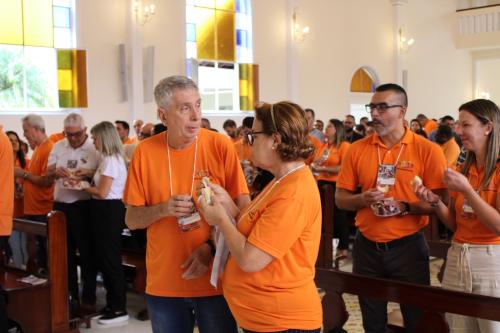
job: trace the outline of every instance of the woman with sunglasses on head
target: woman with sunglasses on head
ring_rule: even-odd
[[[274,104],[262,104],[256,108],[253,129],[247,134],[255,165],[271,172],[275,177],[249,205],[240,212],[231,201],[228,195],[217,186],[209,184],[214,192],[209,204],[204,197],[200,198],[202,211],[208,223],[216,226],[224,238],[230,252],[222,283],[224,295],[236,320],[245,332],[319,332],[322,324],[322,312],[320,300],[314,281],[315,265],[320,241],[321,227],[321,210],[320,197],[314,177],[304,161],[313,154],[314,149],[310,141],[305,113],[300,106],[290,102],[281,102]],[[235,226],[232,222],[232,217],[238,222]]]
[[[447,169],[443,180],[450,190],[451,198],[449,206],[442,202],[439,197],[433,194],[420,184],[413,185],[418,196],[436,206],[436,212],[442,222],[455,232],[452,245],[448,251],[446,266],[442,284],[443,288],[491,296],[500,297],[500,133],[500,109],[491,100],[477,99],[464,104],[459,109],[459,120],[456,132],[460,137],[467,152],[465,161],[460,167],[460,172]],[[500,322],[451,314],[446,314],[451,332],[500,332]]]
[[[346,153],[350,145],[345,139],[345,132],[343,123],[337,119],[330,119],[325,130],[325,136],[327,140],[315,154],[315,158],[311,166],[313,173],[318,181],[318,186],[320,190],[325,185],[331,185],[335,193],[337,177],[340,171],[342,160]],[[348,256],[349,232],[347,221],[346,211],[339,209],[334,202],[334,237],[339,239],[339,256]]]

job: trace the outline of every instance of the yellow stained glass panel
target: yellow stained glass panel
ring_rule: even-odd
[[[21,0],[0,0],[0,44],[8,44],[23,45],[23,27],[22,8],[22,4]]]
[[[219,9],[233,11],[234,13],[235,9],[235,1],[233,0],[216,0],[216,8]]]
[[[24,45],[33,46],[53,47],[53,13],[52,0],[23,0],[23,11],[24,33]],[[10,0],[2,0],[2,2],[7,1],[12,1]]]
[[[217,60],[229,61],[234,62],[235,60],[235,14],[230,12],[216,11],[217,37],[217,49],[216,54]]]
[[[196,6],[202,7],[215,8],[215,0],[196,0],[195,5]]]
[[[197,55],[198,59],[216,60],[215,47],[215,10],[211,9],[201,8],[196,8],[196,32],[197,40],[196,44],[197,48]]]
[[[250,64],[239,64],[239,68],[240,104],[240,110],[253,110],[256,104],[259,100],[259,74],[258,65]]]
[[[67,91],[71,91],[73,88],[73,86],[72,71],[68,69],[59,69],[58,72],[58,86],[59,90]]]

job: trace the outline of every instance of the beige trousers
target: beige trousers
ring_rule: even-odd
[[[459,291],[496,297],[500,297],[500,245],[478,245],[457,243],[453,242],[448,252],[446,266],[442,284],[443,288]],[[450,331],[456,333],[500,333],[500,321],[493,321],[447,313],[446,318],[450,327]]]

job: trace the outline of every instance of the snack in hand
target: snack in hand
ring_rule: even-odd
[[[207,204],[211,205],[211,200],[212,190],[209,185],[209,181],[208,177],[203,177],[202,179],[202,183],[204,186],[201,190],[204,198],[207,203]]]
[[[383,193],[387,193],[389,190],[389,186],[387,185],[377,185],[376,189],[381,192]]]
[[[422,179],[418,176],[417,175],[412,179],[411,184],[413,186],[419,186],[423,184]]]

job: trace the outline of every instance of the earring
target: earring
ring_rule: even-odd
[[[275,150],[275,146],[272,146],[272,149]]]

